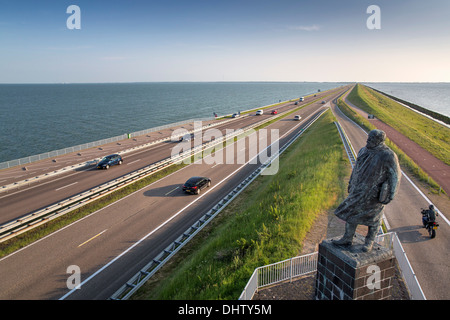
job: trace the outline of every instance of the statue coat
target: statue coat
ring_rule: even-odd
[[[383,143],[373,148],[363,147],[358,154],[356,163],[351,175],[348,188],[349,196],[335,209],[335,215],[349,223],[371,226],[378,226],[383,213],[384,206],[394,198],[399,185],[401,172],[396,154]]]

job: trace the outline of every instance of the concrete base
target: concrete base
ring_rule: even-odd
[[[324,240],[319,246],[319,251],[315,290],[315,296],[316,300],[385,300],[390,299],[391,293],[392,282],[395,272],[395,257],[393,251],[374,243],[372,251],[368,252],[363,252],[362,247],[364,243],[364,237],[358,234],[354,238],[352,246],[344,247],[338,246],[333,244],[333,240],[339,239],[340,237]]]

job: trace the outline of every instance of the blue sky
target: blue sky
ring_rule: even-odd
[[[450,82],[450,1],[446,0],[383,0],[379,1],[351,0],[328,1],[278,0],[168,0],[164,1],[118,0],[62,0],[46,1],[0,0],[0,83],[112,82],[171,81],[351,81]],[[369,30],[365,23],[371,15],[365,11],[372,4],[379,6],[381,11],[381,30]],[[71,16],[65,12],[69,5],[77,5],[81,10],[81,29],[69,30],[65,21]]]

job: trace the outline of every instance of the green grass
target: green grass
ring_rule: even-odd
[[[375,91],[358,83],[348,96],[349,101],[369,113],[373,114],[379,119],[397,130],[422,147],[427,150],[437,158],[450,165],[450,129],[405,107]]]
[[[326,212],[335,206],[343,199],[346,186],[345,179],[350,173],[350,166],[343,149],[331,112],[327,111],[303,136],[281,155],[279,172],[275,175],[259,177],[224,210],[216,219],[201,232],[174,257],[147,283],[136,293],[133,299],[237,299],[255,268],[298,255],[301,250],[302,242],[319,214]]]

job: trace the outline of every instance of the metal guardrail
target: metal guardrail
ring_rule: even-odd
[[[112,300],[126,300],[130,297],[147,281],[167,262],[202,229],[211,221],[260,174],[267,167],[283,152],[304,133],[304,131],[312,125],[326,110],[323,110],[320,114],[316,115],[308,124],[287,143],[280,149],[278,153],[274,154],[264,163],[243,180],[240,184],[227,195],[217,204],[190,227],[172,243],[167,247],[143,268],[137,273],[126,283],[119,288],[110,298]],[[258,126],[262,124],[260,122]]]
[[[242,130],[238,130],[214,140],[195,147],[174,157],[170,157],[116,179],[67,199],[65,199],[51,206],[47,207],[15,220],[0,226],[0,242],[4,241],[61,216],[128,185],[146,177],[175,163],[180,162],[210,147],[212,147],[234,137],[281,116],[282,114],[278,115],[256,123],[246,127]]]
[[[334,122],[337,128],[344,146],[346,152],[351,164],[352,169],[353,168],[356,162],[357,155],[356,154],[344,130],[341,126],[339,122],[336,121]]]

